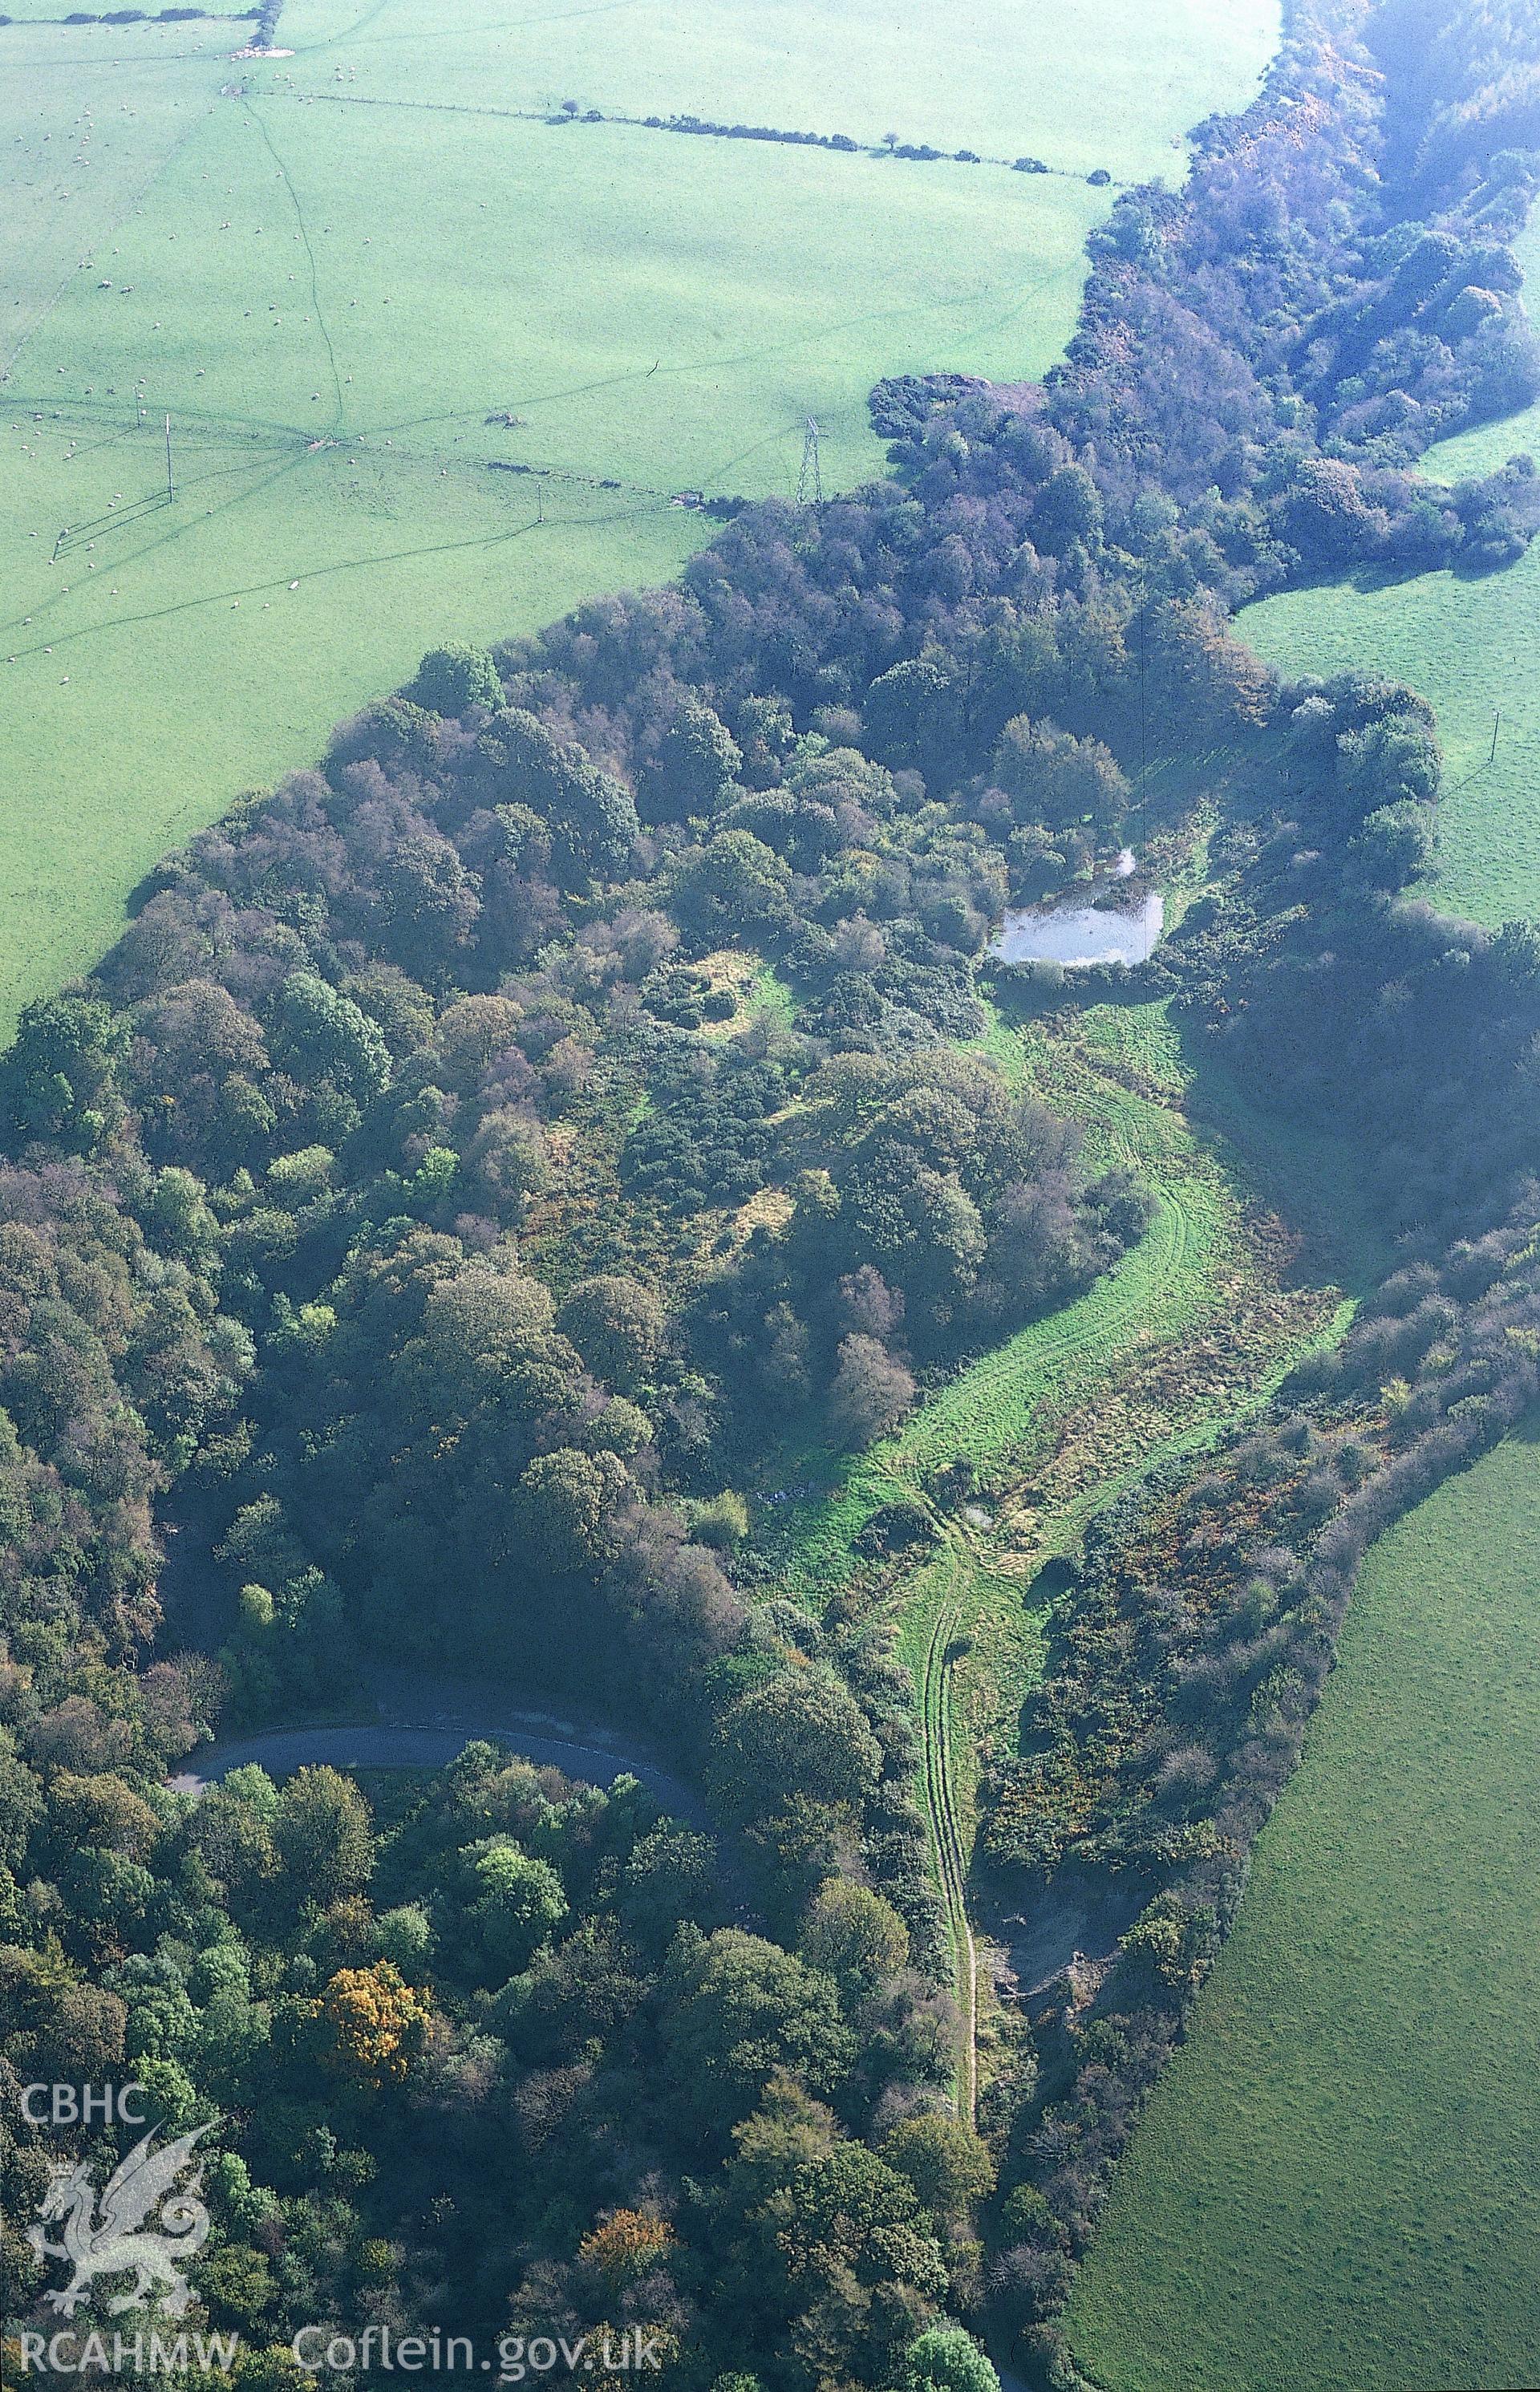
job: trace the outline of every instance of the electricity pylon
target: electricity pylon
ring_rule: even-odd
[[[806,418],[805,442],[796,491],[796,502],[799,506],[810,503],[821,505],[823,501],[820,446],[820,430],[815,419],[810,415]]]

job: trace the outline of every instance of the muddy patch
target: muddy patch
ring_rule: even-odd
[[[992,1969],[999,1996],[1005,2000],[1027,2000],[1080,1965],[1103,1963],[1114,1953],[1119,1938],[1132,1925],[1145,1904],[1145,1893],[1132,1883],[1109,1879],[1081,1878],[1051,1889],[1018,1910],[995,1915],[988,1920]]]

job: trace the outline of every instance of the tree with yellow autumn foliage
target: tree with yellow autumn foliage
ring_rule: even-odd
[[[615,2210],[583,2240],[576,2254],[579,2265],[608,2293],[619,2294],[648,2274],[664,2260],[677,2240],[666,2222],[644,2211],[623,2207]]]
[[[321,2002],[321,2014],[330,2032],[330,2062],[376,2086],[403,2080],[421,2044],[432,2008],[418,1989],[408,1986],[393,1962],[382,1959],[366,1967],[339,1970],[328,1982]]]

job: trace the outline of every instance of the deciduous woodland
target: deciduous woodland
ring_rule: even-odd
[[[1076,2382],[1057,2320],[1126,2137],[1243,1895],[1248,1850],[1295,1762],[1365,1545],[1540,1395],[1540,940],[1443,918],[1420,899],[1442,778],[1437,726],[1416,691],[1365,676],[1279,682],[1232,632],[1236,604],[1352,564],[1501,573],[1540,526],[1531,460],[1448,490],[1417,471],[1433,439],[1530,402],[1540,368],[1509,246],[1540,180],[1540,51],[1527,7],[1312,0],[1248,112],[1201,125],[1184,188],[1127,189],[1095,234],[1079,332],[1042,386],[884,388],[889,477],[822,506],[749,506],[666,590],[593,602],[535,639],[432,653],[412,683],[339,728],[325,757],[164,860],[92,977],[29,1008],[0,1075],[0,1954],[6,2083],[137,2075],[177,2124],[223,2115],[200,2305],[247,2339],[243,2384],[283,2386],[298,2324],[656,2325],[686,2392],[988,2386],[978,2337],[1036,2383]],[[1157,1193],[1001,1066],[985,1000],[1053,1027],[1085,1000],[1169,1007],[1277,1139],[1326,1133],[1352,1160],[1387,1265],[1345,1338],[1301,1356],[1272,1401],[1101,1508],[1055,1601],[1042,1684],[980,1787],[980,1878],[1020,1908],[1094,1874],[1121,1889],[1132,1922],[1097,1979],[1026,2004],[958,2115],[960,2014],[917,1788],[922,1721],[880,1592],[1010,1468],[957,1453],[874,1522],[822,1615],[791,1601],[758,1532],[798,1454],[873,1445],[1012,1334],[1094,1287],[1147,1236]],[[595,1793],[482,1745],[428,1781],[239,1770],[199,1800],[166,1782],[205,1734],[337,1705],[371,1659],[484,1671],[644,1723],[705,1795],[715,1835],[666,1819],[631,1779]],[[1136,969],[1007,971],[988,952],[1003,907],[1060,890],[1124,845],[1207,858],[1172,934]],[[23,2238],[49,2159],[7,2098],[0,2134],[9,2314],[42,2315],[39,2264]],[[161,1589],[168,1540],[188,1587],[168,1625]]]

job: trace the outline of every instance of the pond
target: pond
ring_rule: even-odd
[[[1149,957],[1161,936],[1164,916],[1163,898],[1158,891],[1149,891],[1140,904],[1125,910],[1082,905],[1026,908],[1005,912],[1001,932],[989,952],[1007,964],[1049,960],[1068,968],[1106,963],[1136,964]]]

